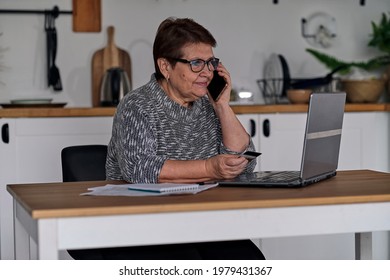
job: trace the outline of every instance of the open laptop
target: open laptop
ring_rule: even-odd
[[[343,91],[338,93],[313,93],[310,98],[306,124],[301,165],[301,171],[261,171],[248,174],[243,174],[232,180],[228,180],[217,182],[222,186],[232,186],[241,185],[257,187],[299,187],[308,185],[335,176],[338,163],[346,95]]]

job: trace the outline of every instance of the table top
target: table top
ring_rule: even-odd
[[[71,217],[105,215],[138,214],[169,212],[201,211],[218,210],[302,206],[383,202],[390,202],[390,173],[385,173],[367,170],[355,170],[353,171],[339,171],[335,177],[315,184],[300,188],[264,188],[242,187],[218,187],[193,195],[151,196],[144,197],[102,196],[81,196],[80,194],[86,192],[88,187],[101,186],[109,183],[124,184],[120,181],[93,181],[87,182],[24,184],[16,184],[8,185],[7,189],[10,193],[34,219],[45,218]]]

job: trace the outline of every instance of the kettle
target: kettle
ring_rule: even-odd
[[[119,102],[131,89],[131,85],[127,73],[121,68],[118,67],[108,68],[102,79],[100,99],[101,106],[117,106]]]

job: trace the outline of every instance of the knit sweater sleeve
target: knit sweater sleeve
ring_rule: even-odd
[[[165,155],[157,155],[156,150],[156,132],[154,128],[150,123],[146,114],[142,114],[142,110],[128,110],[123,114],[118,116],[116,127],[118,136],[117,147],[116,146],[118,163],[124,180],[136,183],[142,182],[147,183],[157,183],[158,177],[162,167],[167,158]]]

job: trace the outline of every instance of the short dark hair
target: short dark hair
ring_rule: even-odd
[[[215,39],[209,31],[201,25],[197,23],[192,19],[188,18],[179,18],[169,17],[162,22],[158,28],[153,46],[153,53],[156,76],[157,80],[165,78],[160,71],[156,60],[160,58],[165,58],[174,66],[177,62],[169,58],[181,58],[183,54],[182,49],[185,45],[192,44],[203,43],[214,47],[218,44]]]

